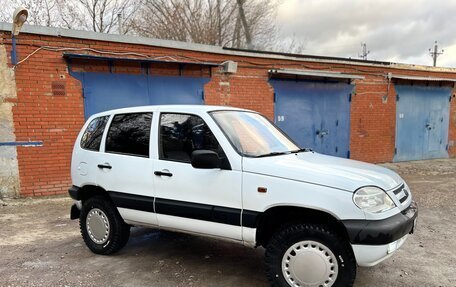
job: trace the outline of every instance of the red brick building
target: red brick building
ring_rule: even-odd
[[[71,184],[69,168],[74,141],[86,118],[97,111],[124,106],[172,103],[198,103],[235,106],[259,111],[275,122],[301,145],[309,146],[321,152],[375,163],[456,156],[456,102],[455,95],[456,69],[419,66],[384,62],[227,49],[220,47],[136,37],[31,26],[25,26],[17,40],[18,65],[14,66],[11,61],[11,24],[0,22],[0,196],[40,196],[66,193]],[[226,71],[226,61],[233,61],[238,65],[234,72]]]

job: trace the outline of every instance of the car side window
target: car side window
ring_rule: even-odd
[[[126,114],[119,114],[115,115],[112,121],[107,135],[105,151],[108,153],[115,153],[145,157],[149,157],[149,148],[152,113],[130,113]]]
[[[104,130],[108,120],[110,116],[103,116],[94,119],[90,122],[85,131],[81,139],[80,146],[84,149],[95,151],[99,151]]]
[[[160,120],[160,159],[190,163],[191,155],[194,150],[211,150],[217,153],[222,161],[222,166],[226,167],[228,163],[226,156],[214,135],[200,116],[185,114],[162,113]]]

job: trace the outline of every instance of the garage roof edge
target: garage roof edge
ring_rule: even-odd
[[[387,76],[393,79],[403,79],[407,80],[424,81],[430,81],[449,82],[456,82],[456,79],[447,78],[435,77],[428,77],[416,76],[406,75],[394,74],[390,74]]]
[[[287,69],[273,69],[269,70],[270,75],[271,74],[297,75],[314,77],[329,78],[351,79],[363,79],[366,77],[362,76],[356,75],[330,71],[320,70],[307,70]]]
[[[207,62],[195,62],[185,61],[161,60],[157,58],[139,58],[117,57],[112,57],[100,56],[85,54],[63,53],[63,58],[68,59],[86,59],[106,61],[124,61],[141,62],[145,63],[146,62],[166,63],[183,64],[198,65],[209,66],[214,67],[221,65],[217,63]]]
[[[419,65],[373,61],[358,61],[348,58],[327,57],[307,55],[298,55],[260,51],[254,51],[231,49],[225,49],[219,46],[201,44],[151,38],[137,36],[112,34],[103,33],[88,31],[59,28],[30,25],[24,25],[21,31],[24,34],[30,34],[91,40],[152,46],[193,51],[218,54],[230,56],[240,56],[245,57],[306,62],[346,64],[356,66],[386,67],[407,70],[416,70],[434,72],[447,72],[456,73],[456,68],[444,68]],[[0,32],[10,32],[12,24],[7,22],[0,22]]]

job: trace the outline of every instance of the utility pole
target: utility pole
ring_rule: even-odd
[[[444,52],[443,48],[439,53],[438,49],[438,45],[436,40],[434,44],[434,49],[429,49],[429,52],[431,56],[433,59],[433,66],[436,67],[437,60],[438,56],[444,53]]]
[[[117,15],[118,21],[118,33],[122,35],[123,33],[123,28],[122,17],[122,13],[118,13]]]
[[[248,49],[253,49],[252,40],[250,32],[250,28],[247,22],[245,13],[244,8],[244,4],[245,0],[237,0],[238,7],[239,11],[239,16],[241,20],[244,30],[246,40],[246,44]]]
[[[365,43],[361,43],[362,50],[362,54],[359,54],[359,57],[365,61],[367,60],[367,56],[370,52],[371,51],[367,50],[367,44]]]

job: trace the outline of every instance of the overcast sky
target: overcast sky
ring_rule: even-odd
[[[437,66],[456,67],[456,0],[309,0],[283,0],[278,11],[278,18],[281,28],[281,37],[286,38],[294,37],[304,45],[304,54],[310,54],[358,58],[362,50],[360,42],[365,42],[370,52],[367,59],[427,65],[433,65],[428,49],[434,46],[434,41],[438,40],[439,50],[444,49],[444,54],[437,59]]]

